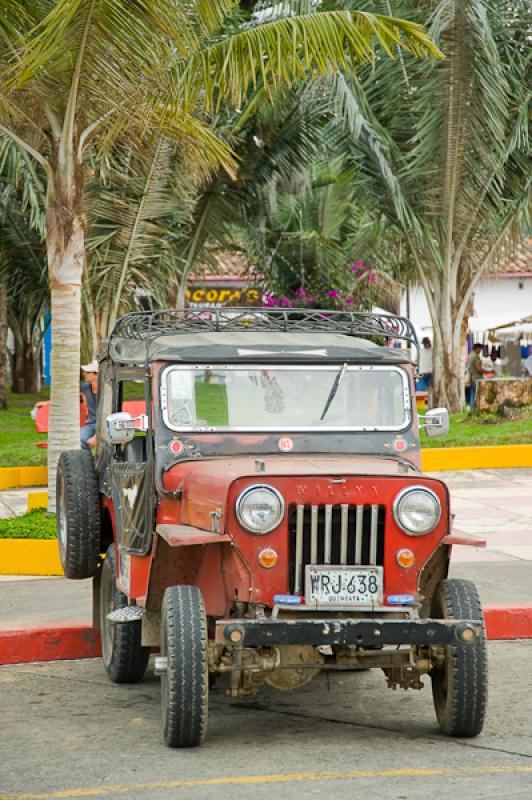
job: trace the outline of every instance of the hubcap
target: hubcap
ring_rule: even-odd
[[[58,532],[59,544],[62,555],[66,554],[67,538],[67,521],[65,512],[64,491],[64,486],[62,486],[59,501],[59,509]]]
[[[116,609],[113,601],[114,589],[114,583],[112,573],[112,565],[108,564],[103,567],[102,582],[101,624],[102,653],[105,664],[111,661],[115,634],[115,625],[107,619],[107,615]]]

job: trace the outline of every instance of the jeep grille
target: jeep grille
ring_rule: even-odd
[[[355,565],[383,565],[384,555],[384,533],[385,507],[381,505],[299,505],[290,507],[288,524],[289,530],[290,576],[291,591],[297,594],[304,591],[305,565],[310,564]]]

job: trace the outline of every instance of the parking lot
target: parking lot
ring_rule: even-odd
[[[438,734],[428,678],[423,692],[386,691],[384,677],[379,671],[322,674],[302,690],[284,695],[267,688],[254,700],[229,701],[221,681],[211,693],[209,729],[204,747],[193,750],[169,750],[163,743],[160,724],[159,685],[150,668],[145,679],[138,685],[112,685],[98,660],[0,667],[2,754],[0,765],[0,798],[30,799],[123,797],[132,800],[163,800],[167,798],[271,798],[328,797],[332,791],[342,796],[415,800],[432,796],[451,797],[455,792],[472,800],[529,800],[532,795],[532,641],[490,642],[490,694],[487,723],[479,739],[451,740]]]

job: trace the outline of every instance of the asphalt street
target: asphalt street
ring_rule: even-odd
[[[281,797],[285,800],[314,797],[370,798],[374,800],[424,800],[428,797],[467,796],[468,800],[531,800],[532,789],[532,640],[489,643],[490,697],[486,728],[479,738],[452,740],[439,734],[434,717],[429,679],[422,692],[387,691],[381,671],[321,674],[313,683],[289,695],[265,688],[255,700],[228,700],[221,682],[211,693],[209,729],[205,746],[192,750],[170,750],[164,745],[161,732],[158,680],[150,669],[142,683],[130,686],[110,684],[99,660],[0,667],[0,799],[51,800],[62,798],[127,798],[131,800],[165,800],[185,798],[201,800]]]

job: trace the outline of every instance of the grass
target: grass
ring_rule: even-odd
[[[526,407],[518,419],[508,420],[493,414],[450,414],[450,431],[446,436],[429,439],[425,433],[421,432],[421,442],[422,448],[438,448],[532,444],[532,407]]]
[[[36,510],[20,516],[0,519],[0,539],[55,539],[56,535],[56,519],[54,514],[50,514],[43,510]]]
[[[423,448],[458,447],[495,445],[532,444],[532,408],[528,407],[517,420],[508,420],[489,414],[451,414],[450,432],[444,437],[430,439],[422,431],[421,442]],[[35,443],[46,440],[47,436],[36,432],[34,422],[30,416],[31,409],[38,400],[48,399],[48,389],[36,395],[18,395],[10,393],[8,400],[9,406],[7,410],[0,410],[0,463],[1,467],[22,466],[38,466],[47,464],[47,450],[35,447]],[[223,387],[215,384],[208,384],[198,398],[198,416],[205,416],[214,424],[226,424],[227,414],[227,400],[223,392]],[[130,394],[139,399],[141,388],[133,384],[130,388]]]
[[[1,467],[24,466],[36,466],[47,465],[47,450],[35,447],[37,442],[46,441],[48,435],[36,432],[35,424],[30,415],[31,410],[36,402],[40,400],[47,400],[49,396],[49,390],[44,390],[38,394],[17,394],[9,393],[8,400],[8,408],[0,411],[0,463]]]

